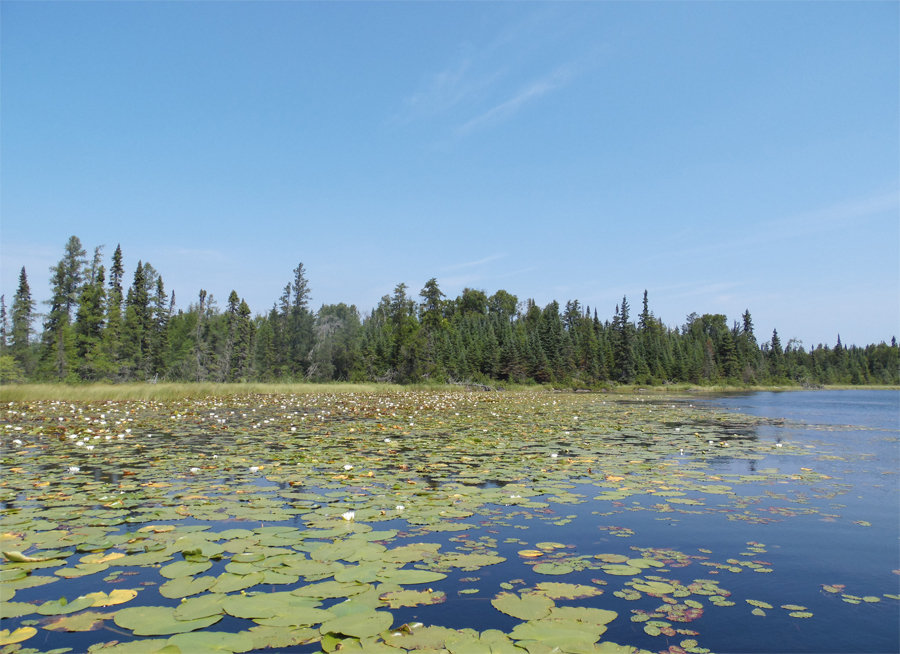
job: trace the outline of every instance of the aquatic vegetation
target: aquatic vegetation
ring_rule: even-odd
[[[704,546],[681,552],[654,533],[651,544],[627,517],[648,512],[668,526],[695,515],[756,525],[820,514],[799,491],[846,492],[812,467],[788,472],[768,466],[737,473],[721,467],[724,446],[729,461],[762,462],[774,449],[754,431],[766,420],[701,410],[683,402],[612,401],[599,394],[412,392],[222,397],[174,401],[40,402],[9,404],[0,427],[3,459],[0,588],[3,645],[24,642],[43,630],[55,646],[64,633],[98,631],[111,624],[137,639],[96,649],[105,652],[155,651],[164,649],[238,651],[316,643],[324,650],[390,651],[428,647],[460,651],[583,651],[601,640],[603,651],[636,651],[602,639],[621,624],[639,623],[636,645],[650,647],[658,637],[699,636],[680,641],[681,650],[701,653],[704,629],[717,611],[736,605],[724,583],[695,576],[779,572],[764,543],[742,540],[734,551],[718,553]],[[452,629],[441,625],[441,610],[455,602],[476,602],[502,629]],[[845,595],[843,584],[823,585],[821,597],[839,596],[846,603],[876,604],[879,597]],[[808,447],[787,439],[777,456],[808,455]],[[585,525],[592,538],[568,543],[569,523]],[[806,606],[784,603],[792,618],[813,618]],[[235,632],[216,630],[225,617],[244,626]],[[743,598],[759,616],[774,605]],[[699,631],[676,628],[692,621]],[[458,575],[483,570],[480,577]]]

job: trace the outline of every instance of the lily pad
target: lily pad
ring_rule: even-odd
[[[522,620],[540,619],[549,615],[551,607],[556,605],[550,597],[533,593],[526,593],[521,596],[503,592],[490,602],[497,610]]]
[[[574,571],[574,567],[560,563],[541,563],[533,567],[534,571],[540,574],[549,575],[562,575],[570,573]]]
[[[552,599],[568,599],[566,600],[581,599],[601,595],[604,591],[595,587],[577,584],[573,584],[552,582],[539,582],[532,593],[543,595]]]
[[[205,631],[193,633],[184,633],[173,636],[168,640],[168,645],[177,648],[181,652],[201,653],[216,652],[240,653],[250,651],[255,648],[254,639],[242,633],[233,633]]]
[[[381,581],[405,585],[413,585],[434,582],[446,578],[446,574],[424,570],[389,570],[376,576]]]
[[[371,611],[339,617],[321,624],[320,630],[321,634],[332,633],[337,633],[360,638],[375,635],[391,627],[394,619],[390,613],[383,611]]]
[[[204,592],[210,589],[217,583],[217,578],[210,576],[205,576],[200,578],[182,577],[172,579],[159,587],[159,592],[163,597],[174,599],[186,597]]]
[[[114,589],[108,595],[101,591],[85,595],[85,597],[94,599],[93,607],[104,607],[122,604],[127,602],[136,597],[139,591],[136,589]]]
[[[82,596],[70,602],[63,600],[52,601],[44,603],[37,608],[37,613],[48,616],[53,615],[62,615],[76,612],[94,605],[94,598]]]
[[[135,636],[151,636],[168,635],[188,632],[206,628],[221,620],[222,616],[218,614],[191,620],[178,620],[175,616],[175,609],[166,607],[151,607],[133,607],[120,610],[115,615],[115,624],[122,628],[132,630]]]
[[[32,637],[37,634],[37,630],[29,626],[25,626],[17,629],[11,632],[7,629],[0,630],[0,646],[3,646],[22,642]]]
[[[386,602],[393,609],[404,607],[411,607],[421,605],[429,605],[442,603],[446,601],[446,593],[439,591],[425,591],[403,590],[399,591],[388,592],[380,595],[380,599]]]
[[[94,631],[103,627],[104,621],[114,617],[114,613],[101,613],[89,611],[77,615],[58,618],[45,624],[42,628],[52,631],[79,632]]]

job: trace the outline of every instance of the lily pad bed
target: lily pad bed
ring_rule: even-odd
[[[717,414],[684,401],[618,402],[598,394],[415,392],[377,394],[247,396],[173,402],[7,403],[1,424],[0,547],[0,654],[44,652],[166,652],[331,651],[568,652],[709,651],[703,644],[722,610],[787,626],[817,621],[809,596],[780,592],[736,599],[728,589],[733,576],[763,578],[779,569],[765,543],[744,539],[731,551],[708,551],[704,541],[673,546],[668,526],[714,520],[720,527],[754,531],[787,519],[820,519],[824,510],[795,500],[812,486],[834,498],[848,489],[811,467],[782,473],[769,457],[810,457],[809,447],[787,439],[777,445],[756,433],[773,422],[745,415]],[[810,588],[823,601],[878,610],[896,600],[842,594],[845,585]],[[751,463],[752,472],[723,471],[722,460]]]

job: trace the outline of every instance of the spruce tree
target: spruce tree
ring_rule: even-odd
[[[11,308],[11,321],[10,350],[13,357],[25,373],[26,377],[30,377],[34,370],[34,362],[31,339],[33,332],[34,304],[29,287],[25,266],[20,270],[19,283]]]
[[[423,302],[421,306],[421,322],[423,327],[428,331],[437,331],[441,326],[443,318],[443,303],[441,299],[446,296],[439,288],[436,278],[431,278],[424,286],[419,295],[423,298]]]
[[[77,357],[77,371],[82,380],[96,380],[102,378],[107,373],[107,363],[102,346],[103,328],[104,330],[105,270],[100,264],[96,269],[92,269],[90,279],[82,288],[74,327],[75,337],[75,350]]]
[[[5,299],[5,295],[0,295],[0,356],[6,355],[9,344],[10,326]]]

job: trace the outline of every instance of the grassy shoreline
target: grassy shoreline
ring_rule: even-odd
[[[170,383],[80,384],[76,385],[58,384],[24,384],[0,386],[0,402],[33,401],[82,401],[169,400],[254,394],[291,394],[400,392],[416,390],[462,390],[464,386],[441,384],[426,384],[404,385],[377,383],[354,383],[338,382],[326,384],[296,383]],[[659,395],[712,394],[742,392],[810,390],[797,385],[735,386],[722,385],[704,386],[688,384],[676,384],[664,386],[619,385],[590,391],[626,395],[646,394]],[[824,390],[900,390],[900,386],[880,385],[860,386],[835,385],[824,387]],[[530,391],[571,392],[571,389],[556,389],[551,386],[517,385],[503,389],[511,392]]]

